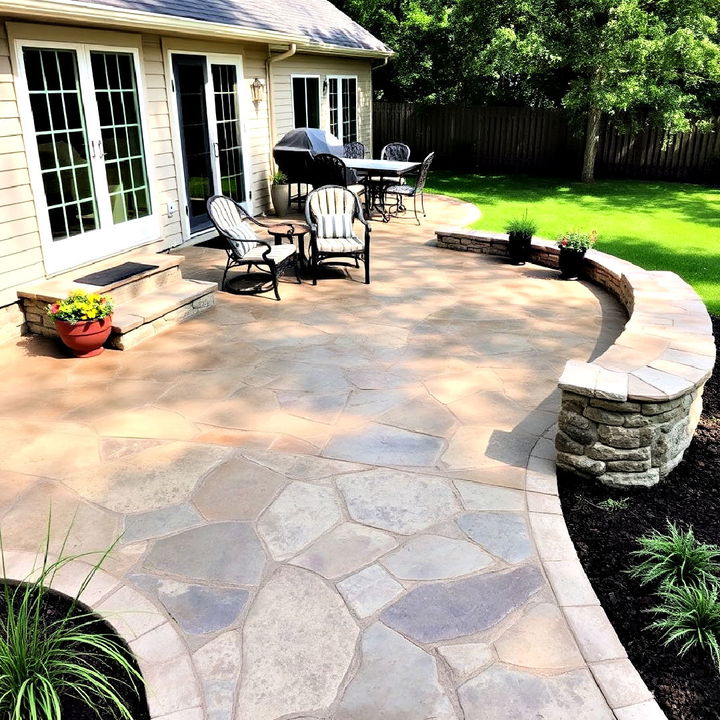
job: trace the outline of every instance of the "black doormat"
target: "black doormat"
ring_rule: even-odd
[[[144,264],[132,262],[126,262],[108,269],[83,276],[74,280],[74,282],[99,286],[103,286],[124,280],[134,275],[143,273],[150,270],[160,267],[157,265]]]

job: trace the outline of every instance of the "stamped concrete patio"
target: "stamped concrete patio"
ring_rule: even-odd
[[[614,717],[585,664],[542,571],[528,526],[525,475],[530,452],[552,459],[551,431],[558,407],[555,385],[567,358],[588,359],[612,342],[626,319],[613,299],[586,284],[559,282],[554,271],[437,249],[431,244],[435,226],[473,220],[471,206],[435,197],[422,229],[407,221],[373,225],[373,284],[337,279],[281,287],[283,301],[219,294],[216,308],[128,352],[108,352],[90,361],[67,359],[52,341],[29,339],[1,348],[0,467],[1,528],[6,549],[35,551],[41,542],[51,504],[55,535],[61,535],[76,514],[69,547],[73,552],[100,550],[125,533],[107,567],[169,616],[181,640],[173,643],[156,628],[136,629],[137,645],[168,679],[167,697],[152,702],[167,720],[272,720],[283,718],[358,720],[514,720],[536,718],[599,720]],[[189,248],[184,273],[193,278],[220,279],[225,253],[207,248]],[[535,511],[558,515],[557,499],[531,497]],[[143,607],[125,607],[121,590],[99,605],[142,613]]]

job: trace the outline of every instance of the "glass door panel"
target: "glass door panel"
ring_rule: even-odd
[[[101,132],[102,144],[99,150],[104,161],[113,220],[114,224],[149,216],[151,209],[147,172],[139,110],[139,103],[134,64],[132,54],[126,53],[91,51],[90,57]]]
[[[206,95],[207,75],[207,62],[205,57],[188,55],[173,55],[173,69],[178,109],[178,117],[185,172],[189,222],[191,233],[211,225],[206,208],[206,200],[216,192],[213,176],[213,159],[210,146],[210,136]]]
[[[96,230],[99,226],[99,217],[93,182],[85,115],[82,100],[78,70],[78,59],[76,51],[25,47],[22,52],[39,159],[49,218],[51,237],[54,242]]]
[[[236,65],[220,64],[211,64],[215,109],[215,116],[217,139],[216,157],[219,162],[220,185],[222,194],[242,203],[247,200],[245,176],[240,125],[240,117],[237,99],[237,90],[238,74]]]

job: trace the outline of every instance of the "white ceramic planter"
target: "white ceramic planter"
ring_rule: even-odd
[[[289,205],[289,184],[284,184],[280,185],[271,185],[271,197],[273,206],[275,213],[278,217],[283,217],[287,214]]]

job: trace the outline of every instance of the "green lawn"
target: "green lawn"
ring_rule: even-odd
[[[502,231],[507,220],[526,211],[538,222],[538,235],[550,239],[567,230],[598,230],[598,248],[648,269],[672,270],[689,282],[703,298],[711,312],[720,314],[720,190],[698,185],[651,181],[600,180],[591,185],[559,179],[511,175],[454,174],[434,171],[428,181],[428,190],[460,198],[477,205],[482,212],[482,218],[474,224],[474,228]]]

